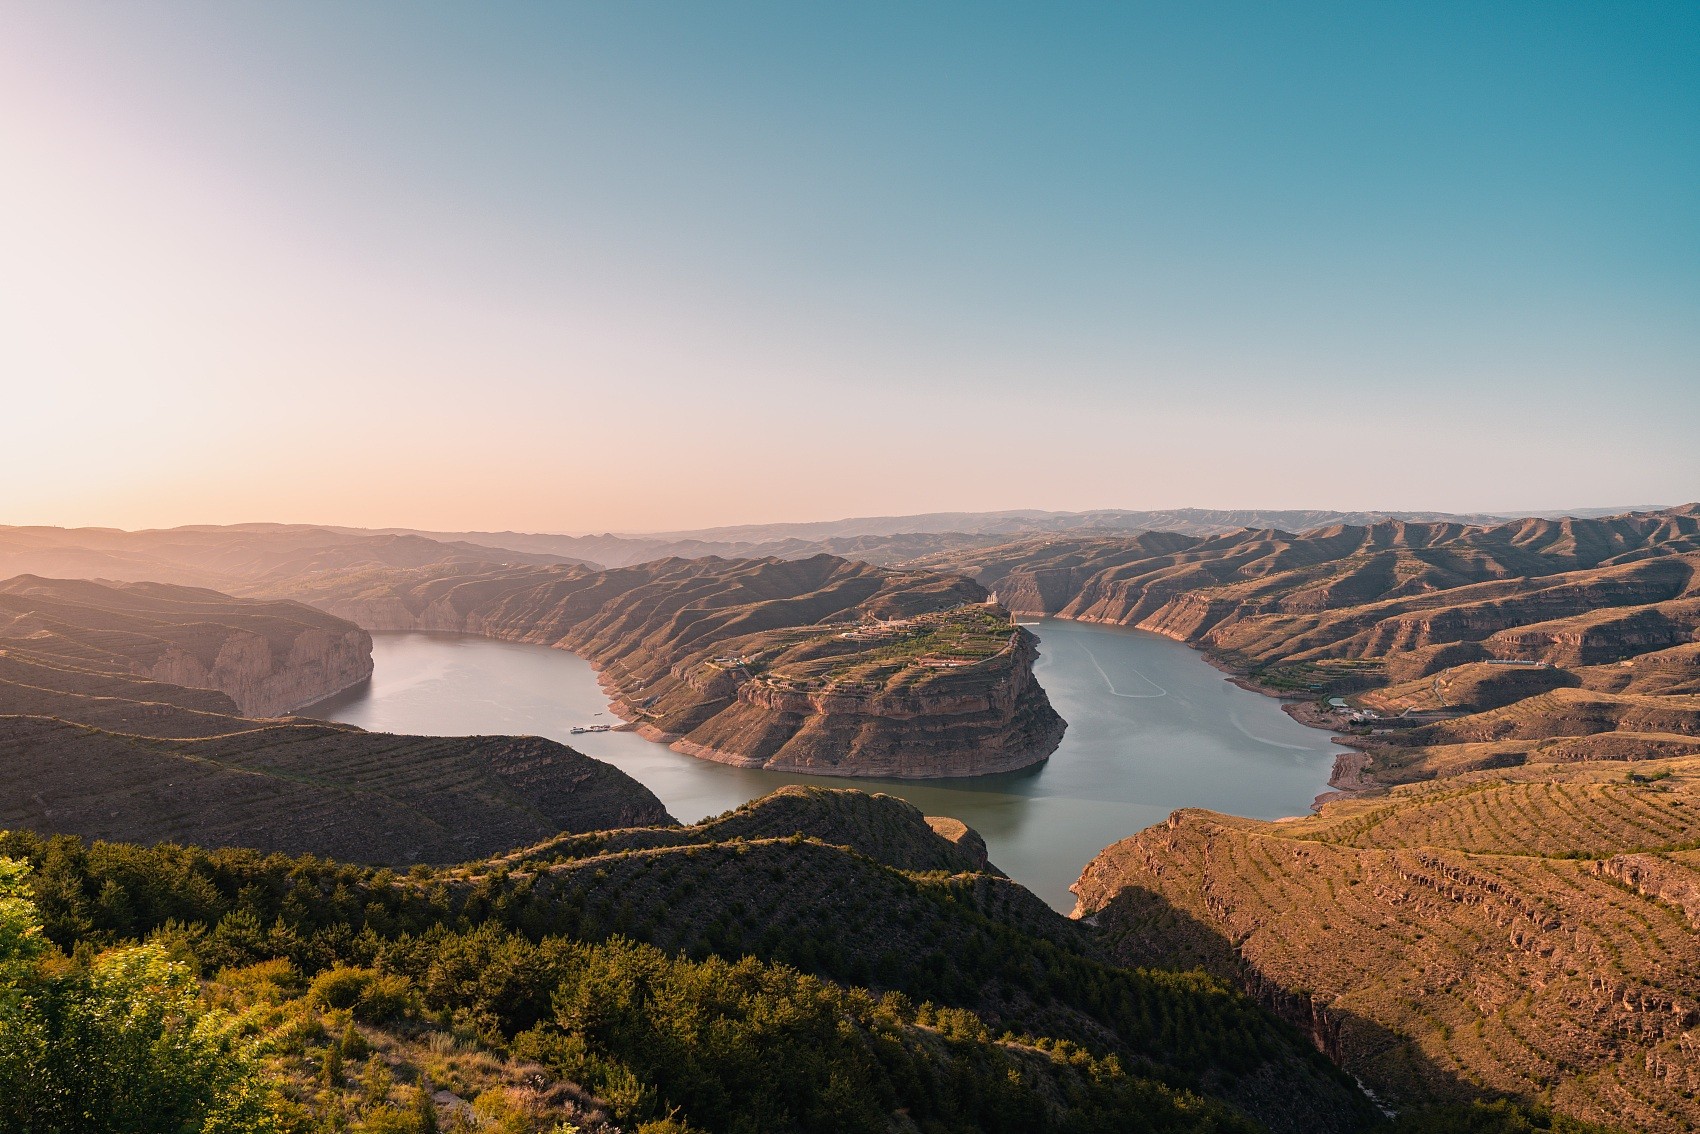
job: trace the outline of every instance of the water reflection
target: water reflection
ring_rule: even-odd
[[[1047,763],[1034,769],[972,779],[929,781],[846,780],[739,769],[687,757],[627,732],[570,734],[571,727],[614,722],[588,663],[564,651],[458,635],[414,633],[374,635],[375,672],[371,682],[310,710],[311,714],[373,730],[449,735],[517,733],[549,736],[622,768],[656,793],[676,817],[686,822],[716,814],[791,782],[856,787],[903,796],[930,814],[952,815],[984,835],[995,863],[1060,910],[1073,906],[1067,887],[1095,852],[1183,807],[1201,807],[1263,819],[1303,813],[1325,784],[1336,750],[1324,733],[1302,727],[1281,712],[1276,702],[1232,686],[1191,648],[1144,632],[1048,620],[1030,626],[1042,639],[1036,672],[1069,726],[1063,744]]]

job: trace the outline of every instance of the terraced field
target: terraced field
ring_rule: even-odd
[[[619,770],[544,738],[398,736],[318,723],[282,724],[221,718],[235,731],[194,739],[151,739],[43,717],[0,716],[0,828],[13,827],[138,843],[177,842],[326,855],[372,863],[456,862],[495,853],[564,831],[671,821],[653,794]]]
[[[169,841],[331,855],[354,861],[395,865],[460,861],[513,848],[561,832],[671,821],[654,794],[618,770],[542,738],[393,736],[325,723],[248,717],[326,696],[371,673],[370,636],[352,624],[291,601],[246,601],[200,589],[140,583],[123,585],[23,577],[0,584],[0,826],[144,843]]]
[[[1259,993],[1382,1096],[1403,1103],[1504,1092],[1583,1118],[1648,1131],[1690,1130],[1700,1118],[1700,947],[1694,918],[1700,911],[1700,757],[1623,764],[1537,765],[1396,788],[1382,797],[1330,803],[1316,818],[1267,824],[1188,810],[1103,852],[1076,883],[1080,906],[1124,963],[1203,964]]]
[[[997,657],[1014,648],[1018,634],[1005,610],[988,604],[967,604],[949,610],[925,613],[907,619],[866,621],[848,629],[800,629],[792,640],[781,639],[738,657],[735,662],[763,675],[767,680],[795,688],[884,688],[896,678],[912,685],[926,682],[930,671],[968,667]]]

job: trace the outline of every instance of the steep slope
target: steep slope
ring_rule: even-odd
[[[1430,773],[1430,764],[1411,750],[1471,741],[1595,737],[1602,733],[1693,734],[1693,708],[1679,699],[1700,690],[1695,648],[1700,629],[1700,504],[1596,519],[1522,520],[1492,526],[1388,521],[1367,527],[1334,526],[1297,535],[1267,530],[1201,538],[1161,532],[1116,539],[1040,539],[924,559],[920,565],[973,575],[1015,612],[1134,626],[1191,643],[1266,691],[1316,702],[1295,713],[1307,722],[1358,734],[1368,757],[1350,756],[1342,769],[1388,782]],[[1328,696],[1353,696],[1382,720],[1366,722],[1324,703]],[[1601,740],[1591,749],[1600,756],[1624,753],[1616,741]],[[1647,698],[1676,699],[1661,707]]]
[[[1037,643],[975,584],[960,577],[888,570],[823,555],[801,560],[672,559],[601,572],[575,567],[536,567],[481,571],[349,572],[303,580],[292,595],[373,629],[453,630],[571,649],[595,664],[618,712],[647,735],[692,755],[743,766],[829,774],[920,778],[1001,772],[1042,761],[1056,748],[1065,727],[1031,673]]]
[[[325,698],[368,678],[372,670],[370,636],[356,626],[297,603],[241,600],[211,591],[150,583],[112,584],[78,580],[51,580],[25,575],[0,583],[0,651],[15,662],[58,672],[48,686],[64,689],[78,671],[89,672],[86,689],[111,688],[114,677],[133,677],[159,683],[218,691],[228,696],[238,711],[253,716],[273,716]]]
[[[1700,1051],[1693,1031],[1700,1022],[1700,858],[1700,758],[1634,764],[1535,765],[1398,788],[1384,796],[1328,804],[1317,818],[1268,824],[1189,810],[1103,851],[1075,883],[1079,907],[1123,964],[1201,964],[1243,986],[1314,1035],[1316,1042],[1383,1097],[1402,1104],[1504,1092],[1594,1121],[1659,1132],[1691,1129],[1700,1119]]]

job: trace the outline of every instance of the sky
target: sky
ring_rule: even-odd
[[[265,520],[458,530],[631,531],[948,510],[1242,507],[1514,512],[1700,499],[1700,6],[1692,3],[756,3],[0,2],[0,522],[135,527]]]

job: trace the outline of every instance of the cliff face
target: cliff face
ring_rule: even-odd
[[[1634,734],[1646,736],[1649,751],[1685,751],[1691,710],[1685,703],[1656,707],[1617,694],[1675,697],[1700,689],[1682,652],[1700,642],[1700,505],[1590,520],[1522,520],[1492,526],[1388,521],[1365,527],[1338,526],[1297,534],[1262,529],[1196,539],[1165,532],[1118,538],[1042,539],[929,557],[919,565],[963,571],[986,584],[1017,612],[1134,626],[1195,645],[1274,692],[1309,698],[1362,693],[1364,706],[1389,714],[1417,713],[1463,719],[1362,740],[1376,755],[1364,769],[1371,779],[1402,780],[1432,773],[1435,766],[1408,750],[1463,742]],[[1313,706],[1307,721],[1346,730],[1348,715]],[[1599,755],[1629,750],[1614,739],[1585,747]],[[1518,674],[1500,668],[1509,663],[1550,667]],[[1600,694],[1582,698],[1581,685]]]
[[[257,717],[275,716],[323,699],[366,679],[372,672],[370,635],[356,626],[297,603],[235,599],[212,591],[150,583],[114,584],[21,576],[0,584],[0,647],[23,660],[98,674],[129,675],[178,686],[219,691],[230,697],[240,713]]]
[[[963,673],[952,672],[918,685],[857,683],[851,688],[830,684],[814,689],[724,670],[708,681],[684,679],[684,685],[708,695],[728,689],[731,696],[713,697],[709,704],[724,703],[713,716],[699,722],[692,711],[698,698],[675,698],[662,688],[646,710],[623,700],[616,708],[683,752],[734,765],[819,774],[911,778],[982,775],[1021,768],[1042,760],[1059,745],[1065,727],[1031,673],[1037,651],[1034,636],[1017,628],[1005,651]],[[682,736],[668,731],[674,721],[690,730]]]
[[[354,626],[342,631],[308,627],[293,639],[286,654],[275,654],[272,643],[261,635],[237,629],[221,643],[209,666],[193,653],[177,648],[167,649],[149,667],[137,669],[150,679],[195,688],[214,689],[228,694],[246,715],[263,717],[279,715],[321,700],[370,677],[372,670],[370,635]]]
[[[601,572],[575,567],[524,567],[469,573],[440,570],[320,577],[295,593],[308,602],[374,629],[451,630],[570,649],[596,664],[616,710],[647,736],[699,757],[745,766],[852,776],[931,778],[1006,771],[1042,761],[1056,748],[1065,727],[1032,675],[1037,643],[974,583],[958,576],[884,569],[823,555],[801,560],[669,560]]]

